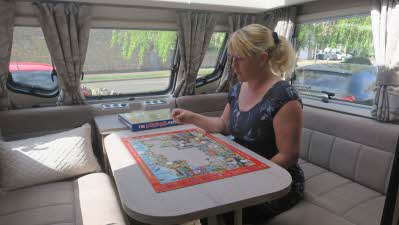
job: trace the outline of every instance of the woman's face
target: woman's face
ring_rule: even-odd
[[[256,57],[241,57],[233,54],[231,55],[232,59],[232,66],[237,77],[240,82],[244,82],[249,80],[253,78],[261,73],[263,69],[261,66],[260,60]]]

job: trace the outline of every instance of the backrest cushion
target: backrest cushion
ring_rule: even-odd
[[[92,149],[91,140],[91,128],[89,124],[67,131],[39,137],[7,142],[0,141],[0,185],[1,189],[6,191],[44,183],[62,180],[93,172],[97,172],[101,170]]]
[[[219,116],[222,114],[225,107],[227,103],[227,93],[216,93],[212,94],[207,94],[188,96],[184,96],[176,98],[176,107],[186,109],[198,113],[208,116]]]
[[[371,119],[344,114],[305,106],[304,109],[304,128],[303,130],[300,157],[308,161],[375,190],[385,195],[394,153],[399,134],[399,126],[388,123],[384,123]]]
[[[0,111],[0,127],[2,130],[2,134],[5,140],[14,140],[44,135],[67,130],[81,126],[81,125],[92,121],[92,115],[90,105],[82,105],[80,106],[63,106],[51,107],[35,108],[14,110]]]

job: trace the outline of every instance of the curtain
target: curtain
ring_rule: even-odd
[[[292,38],[295,28],[295,21],[297,9],[295,6],[291,6],[293,7],[289,7],[275,10],[272,14],[274,19],[273,23],[275,23],[274,31],[279,35],[284,37],[290,42],[292,42]],[[290,72],[282,75],[281,79],[289,79],[292,77],[292,73]]]
[[[281,36],[283,36],[287,38],[287,40],[291,40],[294,29],[295,23],[294,23],[296,16],[297,8],[294,6],[290,7],[289,7],[277,9],[263,13],[258,15],[258,19],[259,23],[278,33]]]
[[[0,110],[6,110],[10,108],[9,99],[6,85],[8,77],[9,71],[9,66],[11,53],[11,49],[13,38],[13,32],[15,12],[15,1],[11,0],[0,0]]]
[[[376,94],[373,108],[371,112],[372,116],[381,121],[393,121],[399,119],[399,40],[399,27],[397,23],[399,20],[399,6],[397,0],[372,0],[372,8],[371,13],[373,36],[376,64],[378,67],[378,71],[376,85]]]
[[[277,21],[273,31],[277,32],[280,36],[284,36],[287,40],[291,41],[292,39],[293,34],[295,26],[294,20],[295,20],[297,8],[295,7],[290,7],[286,8],[277,10],[276,14]]]
[[[233,14],[228,16],[229,28],[229,38],[232,33],[240,28],[245,26],[256,22],[256,17],[255,15],[245,14]],[[237,80],[232,72],[232,61],[230,56],[226,56],[228,57],[222,74],[221,80],[217,89],[216,92],[227,92],[232,84]]]
[[[174,93],[174,97],[195,94],[195,84],[198,72],[208,47],[216,22],[215,14],[204,12],[179,11],[177,14],[178,36],[178,46],[181,59],[177,80],[177,85]]]
[[[48,48],[55,67],[57,71],[60,93],[57,101],[57,105],[73,105],[86,104],[86,101],[80,89],[80,80],[85,59],[88,43],[91,17],[90,10],[90,6],[73,3],[55,2],[35,2],[36,13],[43,31]]]

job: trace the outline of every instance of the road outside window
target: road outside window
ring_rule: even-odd
[[[351,102],[364,105],[372,105],[374,96],[374,89],[377,70],[373,65],[374,59],[371,20],[369,15],[356,16],[318,22],[302,24],[297,25],[296,32],[297,66],[295,72],[295,79],[293,83],[302,95],[308,95],[334,99]]]
[[[102,29],[91,29],[89,42],[86,59],[84,67],[84,77],[81,84],[83,93],[86,97],[111,96],[116,96],[164,91],[169,87],[171,72],[171,67],[175,51],[176,39],[176,31],[142,30],[124,30]]]

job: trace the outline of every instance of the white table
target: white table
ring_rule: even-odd
[[[249,155],[267,164],[270,168],[227,178],[169,191],[158,193],[154,190],[151,184],[122,142],[120,137],[129,137],[146,134],[154,132],[154,130],[149,130],[140,132],[122,131],[116,132],[105,137],[104,143],[110,165],[124,210],[132,218],[143,223],[162,225],[177,224],[200,218],[209,217],[211,224],[215,222],[216,215],[231,211],[236,211],[236,224],[241,224],[242,220],[241,208],[250,206],[275,199],[288,193],[292,179],[290,175],[286,170],[266,159],[239,145],[220,134],[215,134],[215,136],[228,143]],[[179,126],[157,129],[158,132],[163,132],[193,128],[190,124]]]

